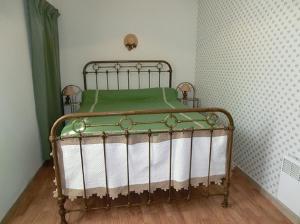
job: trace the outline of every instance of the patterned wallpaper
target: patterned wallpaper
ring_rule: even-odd
[[[196,85],[202,106],[217,106],[224,107],[232,113],[236,124],[234,147],[234,161],[239,167],[270,193],[276,197],[282,159],[285,154],[300,153],[300,6],[300,0],[200,0],[199,5],[196,74]]]

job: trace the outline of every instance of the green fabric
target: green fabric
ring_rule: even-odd
[[[162,100],[162,89],[160,88],[149,88],[148,89],[144,89],[122,90],[99,90],[98,93],[98,103],[109,101],[138,101],[142,100],[146,101],[155,100],[159,99]],[[94,103],[95,100],[96,90],[88,90],[83,92],[82,97],[83,95],[83,103],[90,103],[90,102]],[[166,93],[166,96],[172,100],[177,98],[177,91],[171,88],[164,88]]]
[[[26,0],[27,8],[27,17],[29,28],[29,36],[31,47],[32,74],[37,117],[40,135],[43,160],[49,159],[50,146],[48,138],[51,127],[53,123],[58,117],[62,115],[62,106],[60,94],[61,87],[60,84],[59,57],[58,32],[57,19],[59,15],[58,10],[54,8],[51,4],[44,0]]]
[[[164,109],[185,108],[187,107],[177,100],[177,92],[175,89],[167,88],[154,88],[152,89],[131,90],[109,91],[101,91],[89,90],[83,92],[83,101],[79,112],[96,112],[119,111],[139,110],[148,109]],[[86,124],[90,125],[101,124],[116,124],[125,116],[106,116],[104,117],[89,118],[85,119]],[[164,131],[169,129],[165,125],[156,123],[157,124],[146,124],[134,125],[130,131],[135,133],[147,131],[149,128],[153,131]],[[116,133],[123,132],[120,127],[112,126],[99,126],[97,127],[89,127],[85,130],[84,134],[98,134],[104,131],[108,133]],[[168,114],[159,114],[157,115],[139,115],[127,116],[135,122],[145,122],[162,121]],[[196,122],[186,122],[178,124],[174,129],[192,128],[190,127],[199,128],[209,128],[209,125],[204,121]],[[205,120],[204,116],[198,113],[187,113],[183,114],[175,114],[178,120],[191,120],[189,119]],[[70,136],[77,135],[72,129],[75,122],[69,122],[64,128],[62,132],[62,136]]]

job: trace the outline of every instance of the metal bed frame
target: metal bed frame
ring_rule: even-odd
[[[153,134],[168,133],[170,142],[169,153],[169,159],[172,158],[172,147],[173,135],[178,132],[190,133],[189,162],[189,172],[188,189],[185,195],[186,200],[190,200],[194,191],[199,191],[204,195],[208,196],[213,195],[223,195],[224,198],[222,203],[223,207],[228,207],[228,201],[231,171],[232,152],[232,148],[234,124],[231,114],[222,108],[196,108],[194,109],[174,109],[152,110],[127,111],[123,112],[93,112],[68,114],[63,116],[56,120],[52,127],[49,139],[51,143],[55,172],[59,211],[61,223],[67,223],[65,215],[70,212],[99,210],[100,208],[108,209],[112,207],[133,206],[144,204],[150,205],[154,200],[155,191],[151,189],[151,154],[150,150],[151,146],[151,138]],[[104,133],[91,136],[98,137],[102,139],[106,186],[106,195],[103,199],[97,198],[104,201],[104,206],[91,206],[87,197],[85,179],[82,148],[82,140],[92,135],[85,134],[85,128],[92,126],[85,122],[84,118],[91,117],[99,117],[103,116],[123,116],[117,124],[97,124],[97,126],[117,126],[124,132],[121,134],[114,134]],[[151,81],[152,75],[157,75],[158,79],[158,87],[162,87],[161,75],[168,75],[168,87],[172,87],[172,68],[168,62],[160,60],[134,61],[93,61],[86,64],[83,69],[84,85],[84,89],[87,90],[88,86],[87,78],[90,76],[94,77],[97,90],[99,87],[100,76],[104,76],[106,83],[106,89],[111,89],[109,76],[114,75],[117,81],[117,90],[121,89],[120,80],[120,75],[125,75],[127,80],[127,89],[131,88],[130,83],[134,75],[138,83],[138,88],[141,88],[141,75],[145,73],[148,77],[148,88],[153,87]],[[84,207],[77,209],[65,209],[65,203],[69,196],[63,195],[58,155],[58,141],[62,140],[67,138],[74,138],[79,139],[83,188],[84,193],[83,197]],[[125,137],[127,160],[123,162],[127,163],[127,197],[125,203],[117,206],[113,205],[108,186],[108,181],[106,163],[106,141],[108,137],[117,135]],[[148,136],[148,171],[149,177],[146,201],[141,203],[134,203],[133,196],[134,192],[131,192],[130,187],[128,154],[129,136],[143,134]],[[195,189],[191,184],[191,173],[193,150],[193,139],[195,131],[208,133],[210,139],[209,158],[207,186],[202,185]],[[227,137],[226,162],[226,175],[219,186],[210,180],[210,173],[213,133],[218,130],[225,130]],[[137,133],[130,132],[135,125],[144,124],[154,124],[157,123],[164,124],[169,131],[154,131],[150,129],[147,132]],[[192,128],[179,130],[175,128],[179,123],[190,122],[194,121],[207,121],[211,128],[206,129],[200,129]],[[164,119],[148,123],[135,121],[129,116],[134,115],[144,115],[147,114],[166,114]],[[78,135],[75,137],[61,137],[59,133],[63,124],[67,121],[73,120],[73,129]],[[176,117],[176,113],[186,113],[188,112],[197,112],[205,114],[205,120],[184,120]],[[175,191],[172,185],[171,175],[172,171],[172,160],[170,159],[169,166],[169,175],[167,199],[168,203],[176,199],[174,197]],[[227,119],[226,126],[216,126],[215,124],[220,120],[218,114],[223,114]]]

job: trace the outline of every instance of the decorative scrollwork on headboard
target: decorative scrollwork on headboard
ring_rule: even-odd
[[[95,85],[94,89],[99,89],[103,88],[108,90],[111,89],[129,89],[133,88],[137,89],[142,87],[142,77],[147,80],[147,88],[156,87],[167,87],[167,86],[171,88],[172,84],[172,68],[170,64],[166,61],[162,60],[122,60],[120,61],[93,61],[89,62],[85,65],[83,69],[84,85],[84,90],[90,89],[88,86],[88,78],[92,78]],[[136,80],[137,87],[132,87],[131,81]],[[166,77],[167,74],[167,83],[163,83],[162,76]],[[152,83],[157,80],[157,83]],[[112,81],[116,83],[111,83]]]

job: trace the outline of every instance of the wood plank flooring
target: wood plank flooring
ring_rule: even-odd
[[[94,212],[83,213],[72,213],[66,216],[69,223],[84,224],[98,223],[109,224],[125,223],[136,224],[144,223],[151,224],[157,224],[161,223],[166,224],[192,224],[196,223],[203,224],[256,224],[260,223],[267,224],[290,224],[291,222],[269,201],[262,195],[259,192],[253,184],[238,170],[234,170],[233,173],[229,208],[221,208],[222,196],[217,196],[208,198],[194,199],[190,201],[175,202],[171,204],[165,203],[146,206],[127,208],[116,208],[106,211],[102,210]],[[37,174],[32,182],[11,211],[4,223],[9,224],[13,223],[20,224],[59,224],[59,219],[57,209],[56,200],[51,196],[54,189],[53,178],[53,171],[50,163],[42,167]]]

